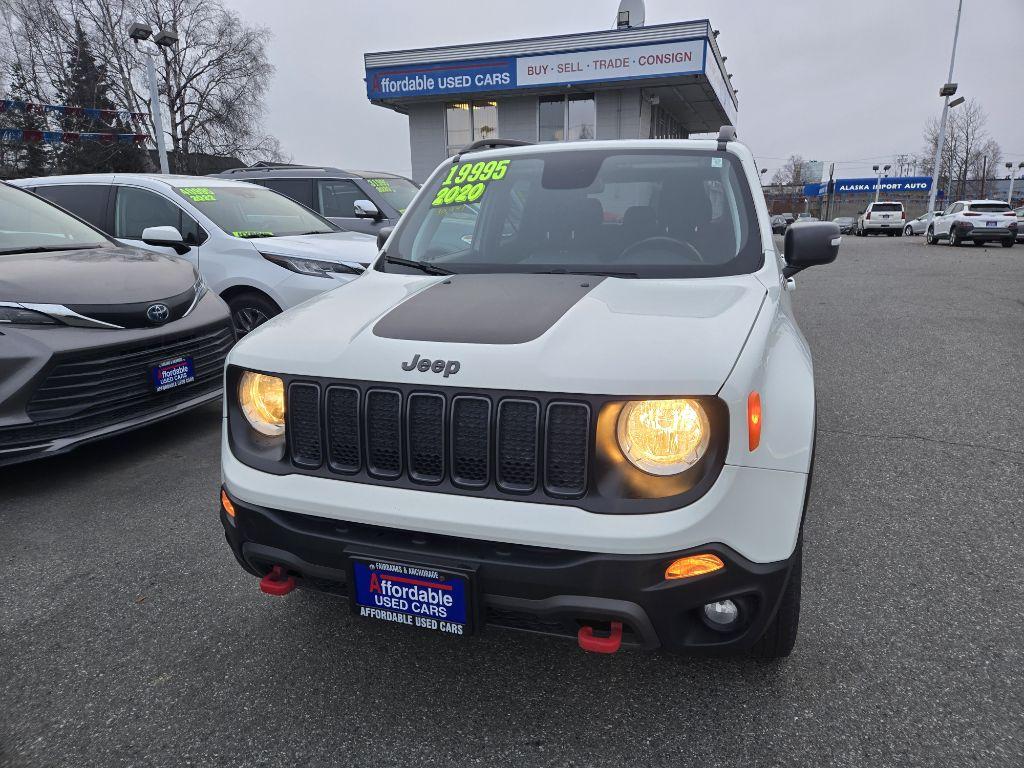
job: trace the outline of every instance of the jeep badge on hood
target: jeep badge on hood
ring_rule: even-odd
[[[458,373],[461,367],[460,361],[454,360],[447,361],[439,359],[431,361],[416,354],[411,361],[401,363],[402,370],[409,371],[417,369],[421,372],[426,372],[431,371],[435,373],[443,373],[445,378]]]

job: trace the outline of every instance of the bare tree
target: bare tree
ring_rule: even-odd
[[[284,157],[278,141],[261,130],[265,95],[274,71],[265,49],[271,33],[265,28],[245,24],[236,13],[225,8],[220,0],[0,0],[0,50],[21,65],[38,100],[47,101],[67,82],[67,49],[74,42],[76,23],[85,30],[94,53],[106,73],[113,101],[121,108],[146,114],[142,129],[154,137],[143,54],[127,36],[127,28],[133,21],[145,21],[155,29],[174,28],[179,36],[178,46],[160,49],[157,69],[165,128],[178,171],[196,171],[195,157],[202,154],[276,160]]]
[[[941,157],[938,178],[940,189],[945,189],[948,198],[966,197],[967,182],[980,179],[986,168],[990,170],[1001,160],[1002,155],[1000,147],[990,136],[987,129],[987,115],[976,99],[970,99],[960,106],[949,111],[947,133]],[[935,150],[939,135],[939,120],[931,118],[924,129],[925,147],[920,158],[922,169],[926,174],[932,174]]]
[[[775,185],[795,185],[803,183],[806,164],[801,155],[794,154],[789,157],[784,165],[773,173],[771,184]]]

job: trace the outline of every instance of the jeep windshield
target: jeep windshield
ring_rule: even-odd
[[[339,231],[339,227],[330,223],[307,208],[280,194],[256,185],[220,186],[198,186],[191,184],[173,187],[176,193],[193,205],[226,233],[235,237],[249,239],[294,235],[323,234]]]
[[[379,269],[406,273],[414,268],[398,260],[439,268],[451,273],[582,273],[645,278],[704,277],[750,273],[761,267],[763,254],[753,201],[739,160],[730,154],[703,151],[628,149],[590,149],[564,146],[506,155],[497,151],[469,154],[443,166],[429,181],[415,204],[407,211],[389,247]]]

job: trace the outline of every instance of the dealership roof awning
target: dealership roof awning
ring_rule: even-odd
[[[642,86],[693,133],[716,131],[723,124],[735,124],[738,102],[708,20],[688,22],[569,35],[365,54],[367,96],[372,103],[402,112],[409,102],[470,97],[499,97],[503,94],[544,93]]]

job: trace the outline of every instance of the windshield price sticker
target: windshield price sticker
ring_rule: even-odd
[[[372,178],[368,180],[371,185],[377,189],[380,193],[385,194],[392,193],[393,191],[388,179]]]
[[[187,187],[179,189],[180,193],[193,202],[212,202],[217,200],[215,193],[210,188],[200,187]]]
[[[505,177],[510,164],[510,160],[486,161],[488,162],[464,163],[453,167],[439,189],[431,206],[460,204],[477,201],[484,195],[488,182],[499,180]]]
[[[233,237],[240,238],[250,238],[273,237],[274,235],[273,231],[253,230],[240,230],[231,232]]]

